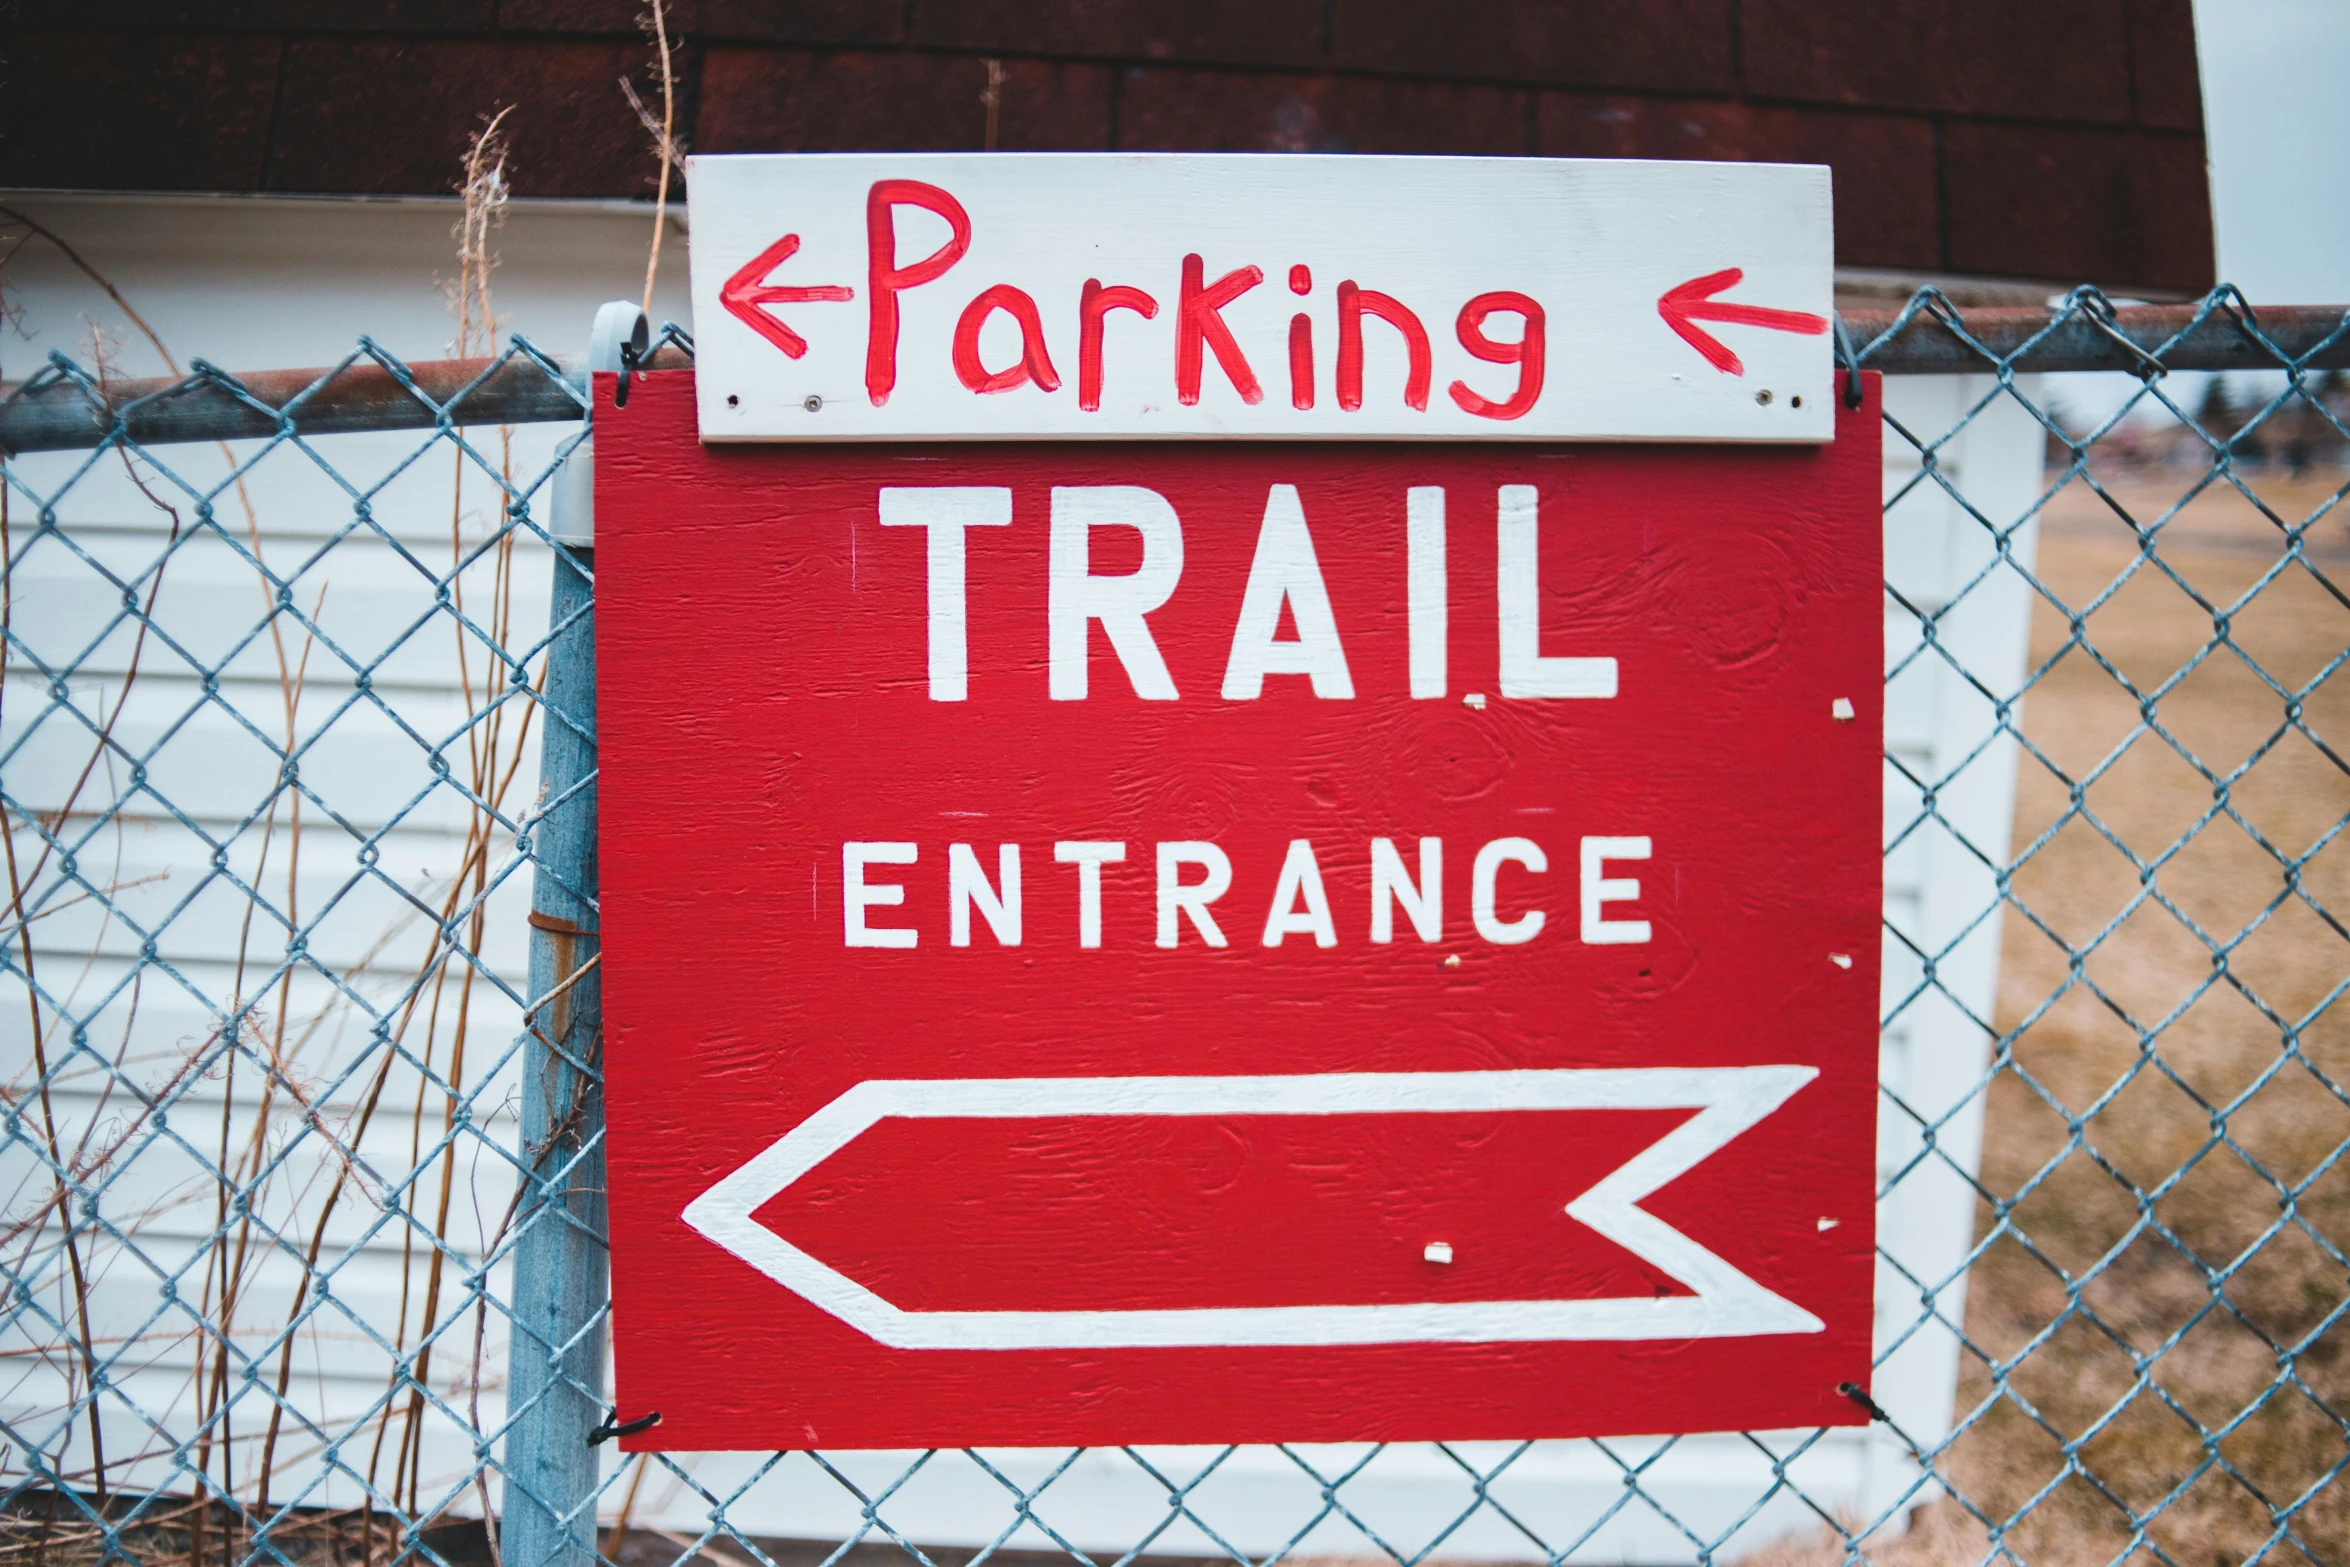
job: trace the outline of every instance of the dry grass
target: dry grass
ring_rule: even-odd
[[[251,1517],[235,1506],[180,1497],[118,1498],[99,1510],[115,1530],[112,1541],[84,1510],[95,1505],[89,1496],[67,1501],[53,1492],[28,1491],[0,1509],[0,1567],[97,1567],[107,1563],[232,1564],[253,1558],[291,1563],[298,1567],[355,1567],[400,1560],[423,1564],[437,1560],[451,1567],[495,1567],[485,1530],[477,1520],[447,1520],[416,1530],[417,1547],[407,1543],[407,1525],[395,1517],[353,1509],[286,1508],[272,1523],[265,1542],[257,1539]]]
[[[2066,606],[2088,613],[2079,633],[2114,669],[2072,645],[2067,613],[2043,602],[2033,615],[2033,662],[2054,662],[2026,701],[2023,730],[2052,766],[2021,760],[2016,852],[2047,835],[2012,882],[2019,904],[2005,925],[1998,1026],[2021,1031],[1989,1094],[1983,1182],[2008,1208],[2006,1228],[1986,1202],[1978,1235],[1996,1237],[1972,1275],[1966,1331],[1979,1353],[1963,1369],[1958,1408],[1979,1412],[1939,1467],[1995,1523],[2014,1559],[2039,1564],[2350,1561],[2350,1444],[2343,1249],[2350,1249],[2350,1175],[2336,1162],[2350,1133],[2350,1007],[2331,998],[2350,975],[2350,845],[2327,837],[2350,813],[2350,779],[2340,761],[2285,725],[2286,703],[2239,654],[2221,648],[2166,688],[2212,636],[2213,617],[2189,592],[2223,608],[2241,598],[2279,559],[2278,529],[2234,491],[2211,490],[2162,528],[2160,555],[2182,582],[2145,563],[2127,527],[2077,483],[2049,511],[2039,553],[2041,578]],[[2289,567],[2228,622],[2235,644],[2287,688],[2307,686],[2350,646],[2350,609],[2308,571]],[[1981,1562],[1995,1547],[1988,1532],[1947,1500],[1921,1511],[1911,1535],[1865,1545],[1878,1564]],[[2338,754],[2350,746],[2350,677],[2334,677],[2306,696],[2305,726]],[[2112,476],[2133,517],[2149,524],[2192,483],[2178,471]],[[2254,481],[2277,512],[2298,521],[2326,505],[2338,474]],[[2350,585],[2350,527],[2330,513],[2309,532],[2311,558],[2336,585]],[[1823,1537],[1752,1559],[1788,1564],[1841,1559],[1842,1547]],[[2222,775],[2242,824],[2214,812],[2215,787],[2180,750]],[[2303,863],[2298,885],[2327,915],[2291,897],[2283,858]],[[2150,730],[2126,681],[2155,701]],[[2136,1520],[2159,1555],[2130,1547]]]

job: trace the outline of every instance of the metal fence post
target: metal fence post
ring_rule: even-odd
[[[516,1215],[502,1554],[507,1567],[580,1567],[594,1560],[599,1455],[589,1438],[605,1417],[604,1368],[609,1296],[603,1125],[600,977],[591,965],[599,949],[592,524],[592,438],[578,444],[555,483],[554,536],[568,548],[555,551],[543,717],[540,814],[530,830],[535,863],[529,984],[533,1007],[525,1040],[519,1136],[527,1174]],[[588,368],[621,369],[620,343],[644,349],[645,319],[633,305],[606,305],[597,317]]]

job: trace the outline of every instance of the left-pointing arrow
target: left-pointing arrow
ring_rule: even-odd
[[[1805,335],[1823,335],[1831,329],[1829,319],[1818,314],[1721,300],[1712,297],[1740,284],[1744,276],[1742,268],[1733,267],[1678,283],[1658,299],[1657,309],[1667,325],[1717,369],[1727,374],[1742,375],[1744,368],[1739,355],[1713,335],[1694,324],[1699,320]]]
[[[854,299],[854,289],[844,285],[791,286],[771,284],[765,280],[801,247],[800,236],[788,233],[730,276],[719,292],[723,307],[793,359],[803,356],[808,343],[765,306],[778,304],[810,302],[846,302]]]
[[[1694,1167],[1783,1104],[1818,1073],[1805,1065],[1743,1067],[1330,1074],[1240,1077],[1139,1077],[866,1081],[845,1092],[687,1205],[682,1217],[698,1232],[784,1286],[884,1345],[908,1349],[1091,1349],[1190,1346],[1283,1346],[1686,1339],[1820,1332],[1822,1321],[1640,1207],[1640,1201]],[[764,1205],[887,1118],[923,1120],[1301,1116],[1692,1109],[1696,1111],[1566,1204],[1565,1214],[1685,1287],[1690,1293],[1597,1298],[1400,1301],[1354,1304],[1040,1310],[932,1310],[903,1308],[789,1241],[754,1216]]]

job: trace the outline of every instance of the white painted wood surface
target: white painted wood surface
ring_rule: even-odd
[[[434,357],[451,333],[435,280],[454,271],[447,204],[170,199],[26,198],[112,277],[183,358],[270,369],[332,362],[364,331],[405,356]],[[387,651],[377,683],[387,702],[423,734],[454,733],[462,714],[455,636],[442,619],[401,641],[431,590],[401,551],[437,567],[450,557],[451,460],[391,479],[370,509],[384,534],[337,534],[352,524],[352,498],[298,452],[281,450],[252,475],[249,489],[274,564],[316,557],[296,585],[354,657]],[[1740,1437],[1536,1444],[1495,1481],[1491,1495],[1555,1547],[1597,1524],[1578,1558],[1666,1562],[1694,1555],[1688,1535],[1625,1487],[1625,1471],[1698,1534],[1727,1530],[1774,1482],[1765,1450]],[[158,735],[172,716],[200,710],[159,755],[155,783],[206,827],[238,817],[267,790],[275,765],[229,716],[233,708],[266,734],[285,723],[274,656],[265,640],[230,657],[218,702],[203,705],[201,676],[151,640],[123,734]],[[361,1420],[384,1396],[389,1357],[358,1324],[395,1322],[405,1284],[412,1324],[427,1272],[374,1201],[348,1204],[328,1229],[336,1302],[297,1341],[290,1402],[335,1433]],[[636,296],[648,216],[592,208],[517,206],[501,238],[497,296],[508,326],[562,352],[577,352],[595,305]],[[471,1317],[449,1301],[511,1192],[506,1076],[494,1076],[457,1169],[442,1320],[463,1318],[429,1380],[449,1410],[427,1413],[422,1468],[426,1500],[476,1512],[467,1388]],[[1268,1551],[1312,1526],[1301,1548],[1315,1555],[1374,1554],[1354,1523],[1323,1511],[1319,1482],[1282,1451],[1259,1447],[1226,1457],[1151,1545],[1153,1552]],[[688,1455],[694,1485],[731,1499],[731,1526],[746,1534],[839,1538],[859,1527],[858,1502],[804,1456]],[[1911,1007],[1887,1034],[1887,1083],[1930,1115],[1955,1111],[1940,1146],[1970,1168],[1978,1144],[1983,1040],[1957,1007]],[[37,244],[3,272],[19,324],[0,342],[0,371],[10,377],[55,345],[86,359],[90,323],[119,341],[121,374],[160,369],[95,290]],[[365,831],[425,785],[427,754],[380,714],[353,708],[304,756],[303,777]],[[1068,1540],[1093,1552],[1129,1550],[1168,1517],[1168,1489],[1120,1452],[1086,1452],[1038,1497],[1035,1510]],[[188,1315],[126,1253],[98,1287],[98,1334],[156,1329],[149,1367],[122,1383],[164,1433],[193,1431]],[[1409,1553],[1470,1507],[1472,1477],[1442,1449],[1410,1445],[1384,1453],[1339,1492],[1340,1503]],[[218,659],[260,617],[253,571],[222,540],[183,545],[155,614],[199,660]],[[967,1457],[942,1455],[903,1485],[883,1516],[910,1540],[976,1545],[1013,1523],[1013,1495]],[[152,802],[127,813],[103,864],[84,866],[128,906],[158,912],[188,898],[210,867],[209,853]],[[1888,518],[1888,572],[1915,603],[1946,602],[1978,567],[1980,529],[1935,497],[1914,497]],[[1866,1514],[1902,1495],[1915,1468],[1881,1436],[1839,1431],[1797,1457],[1787,1473],[1815,1506]],[[321,927],[314,950],[338,967],[365,963],[370,995],[394,989],[425,942],[421,922],[387,884],[338,906]],[[1955,678],[1906,676],[1889,693],[1889,737],[1915,770],[1957,765],[1988,727],[1987,710]],[[1985,906],[1989,881],[1949,847],[1903,852],[1888,866],[1888,915],[1902,929],[1949,941]],[[1914,1267],[1941,1278],[1964,1256],[1972,1200],[1955,1175],[1908,1179],[1880,1213],[1886,1247]],[[1970,497],[1996,518],[2018,515],[2039,469],[2037,429],[2011,415],[1978,417],[1943,458]],[[50,647],[88,637],[110,606],[97,578],[53,540],[26,555],[15,612],[22,634]],[[331,1010],[323,981],[299,980],[285,1010],[302,1042],[297,1080],[316,1087],[323,1117],[348,1117],[364,1085],[343,1074],[370,1049],[365,1024]],[[126,1076],[158,1084],[207,1025],[201,1007],[155,974],[132,1021],[120,999],[92,1033],[109,1056],[128,1037]],[[92,474],[63,513],[75,540],[106,561],[151,560],[170,524],[119,475]],[[156,949],[207,995],[233,991],[243,896],[215,881],[159,934]],[[87,996],[122,974],[138,943],[84,906],[37,923],[38,961]],[[138,1233],[147,1254],[169,1265],[211,1230],[209,1186],[189,1183],[191,1156],[161,1141],[143,1147],[125,1178],[158,1195],[203,1190],[199,1201],[158,1211]],[[1944,1329],[1913,1337],[1887,1366],[1878,1396],[1914,1433],[1946,1429],[1956,1340]],[[459,863],[466,813],[445,788],[385,843],[385,877],[408,891],[444,886]],[[2018,585],[1989,582],[1943,620],[1942,639],[1980,673],[2021,664],[2025,602]],[[438,1137],[443,1101],[411,1065],[400,1067],[363,1145],[370,1169],[404,1174]],[[2005,843],[2013,759],[1993,746],[1939,795],[1942,813],[1988,850]],[[306,1234],[338,1165],[273,1105],[269,1146],[284,1155],[272,1214]],[[193,1148],[216,1147],[225,1110],[233,1148],[262,1117],[251,1074],[199,1086],[171,1123]],[[354,869],[351,835],[306,811],[300,900],[315,911]],[[239,1343],[264,1356],[300,1275],[290,1258],[271,1257],[254,1269]],[[1938,433],[1985,388],[1975,381],[1892,382],[1887,405],[1912,428]],[[1490,1507],[1462,1522],[1437,1553],[1460,1559],[1528,1559],[1543,1554]],[[148,1456],[114,1475],[118,1484],[177,1484],[157,1432],[113,1405],[109,1455]],[[324,1442],[296,1431],[276,1496],[354,1502],[356,1484],[326,1475]],[[1996,928],[1979,928],[1940,969],[1942,984],[1979,1015],[1988,1015]],[[637,1521],[698,1535],[711,1501],[656,1469],[641,1488]],[[0,1377],[0,1407],[12,1421],[62,1404],[56,1364],[13,1356]],[[333,438],[319,448],[345,473],[388,477],[421,438],[407,434]],[[483,963],[519,976],[526,891],[518,881],[492,896]],[[80,740],[28,749],[9,788],[47,804],[79,768]],[[348,668],[314,648],[296,731],[307,734],[351,697]],[[517,639],[544,629],[547,561],[537,549],[518,550],[512,599]],[[517,1028],[513,1009],[477,985],[470,1037],[479,1065],[507,1052]],[[120,1095],[101,1105],[94,1083],[56,1101],[69,1134],[127,1124]],[[119,631],[90,660],[74,689],[111,710],[128,640]],[[1815,1521],[1811,1506],[1782,1488],[1738,1537],[1754,1544]],[[28,1055],[21,991],[0,996],[0,1054],[17,1077]],[[494,1310],[479,1417],[500,1423],[504,1345]],[[1023,1486],[1051,1475],[1066,1454],[990,1453],[987,1458]],[[852,1477],[886,1486],[915,1455],[832,1455]],[[12,667],[4,723],[14,729],[46,694],[43,681]],[[1213,1450],[1146,1455],[1179,1487],[1216,1459]],[[235,1403],[234,1442],[247,1454],[266,1414],[258,1390]],[[1918,1294],[1881,1288],[1881,1333],[1914,1321]],[[543,464],[561,431],[516,431],[517,464]],[[224,472],[218,451],[189,446],[171,457],[192,476]],[[654,316],[684,317],[674,250]],[[1325,1477],[1349,1467],[1362,1450],[1300,1450]],[[282,814],[263,885],[282,895],[287,840]],[[27,479],[46,485],[71,468],[71,455],[27,459]],[[1889,658],[1915,639],[1915,622],[1888,611]],[[248,963],[282,957],[283,938],[264,930],[249,942]],[[259,857],[258,833],[240,838],[228,865],[249,876]],[[1470,1465],[1497,1465],[1510,1449],[1473,1443],[1457,1450]],[[336,1456],[364,1472],[374,1425]],[[1904,1134],[1889,1118],[1879,1160],[1906,1156]],[[534,741],[511,799],[535,790]],[[1888,819],[1906,820],[1915,806],[1888,785]],[[437,1197],[438,1164],[418,1177],[424,1204]],[[223,527],[241,533],[243,514],[223,498]],[[25,1172],[0,1170],[0,1190],[15,1192]],[[1888,446],[1888,494],[1905,460]],[[27,518],[11,511],[12,544],[22,545]],[[464,499],[479,528],[486,489]],[[1011,1543],[1050,1545],[1030,1524]],[[448,1016],[433,1055],[446,1070]]]
[[[1719,321],[1696,323],[1738,356],[1738,371],[1717,368],[1660,315],[1659,299],[1683,284],[1738,268],[1718,300],[1826,316],[1832,296],[1829,170],[1819,166],[1524,159],[1126,154],[697,156],[690,164],[701,431],[705,440],[1244,437],[1825,441],[1832,431],[1829,337]],[[1519,386],[1519,367],[1477,358],[1462,341],[1464,306],[1506,290],[1533,300],[1545,314],[1546,376],[1530,409],[1507,419],[1469,412],[1454,384],[1498,402]],[[1360,321],[1361,407],[1343,408],[1336,384],[1347,282],[1398,301],[1424,329],[1432,365],[1424,409],[1408,406],[1405,335],[1375,316]],[[1189,404],[1178,374],[1186,265],[1208,289],[1242,268],[1257,274],[1217,313],[1261,394],[1247,399],[1210,346]],[[1023,363],[1023,333],[1009,309],[987,309],[985,293],[1002,284],[1033,306],[1058,389],[1030,381],[995,392],[974,391],[952,362],[960,322],[977,311],[979,367],[1000,373]],[[1088,281],[1144,291],[1157,313],[1117,309],[1101,320],[1099,409],[1083,408],[1081,318]],[[1290,366],[1293,315],[1310,321],[1313,406],[1295,407]],[[737,287],[828,288],[854,296],[726,305],[725,290]],[[938,254],[950,262],[934,279],[895,291],[875,284]],[[1503,311],[1477,329],[1498,343],[1521,339],[1523,311]],[[752,324],[778,320],[805,345],[797,358]],[[798,247],[769,265],[753,263],[794,234]],[[952,216],[965,216],[968,249],[957,256]],[[896,310],[895,348],[882,324]]]
[[[2044,430],[2023,405],[1988,376],[1887,378],[1886,414],[1928,448],[1947,488],[1926,474],[1919,447],[1889,429],[1885,439],[1887,638],[1887,728],[1884,994],[1879,1142],[1878,1372],[1874,1397],[1929,1452],[1950,1433],[1977,1200],[1970,1182],[1979,1167],[2003,911],[1993,869],[2008,858],[2018,757],[1995,703],[2019,694],[2026,655],[2038,521],[2026,519],[2042,488]],[[1866,1481],[1870,1512],[1909,1494],[1919,1472],[1904,1448],[1880,1431]],[[2016,391],[2039,402],[2040,377],[2023,377]]]

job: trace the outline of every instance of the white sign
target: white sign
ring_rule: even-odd
[[[1823,166],[1630,161],[1261,155],[939,155],[698,156],[689,162],[699,427],[704,441],[1227,437],[1824,442],[1833,430],[1831,175]]]

